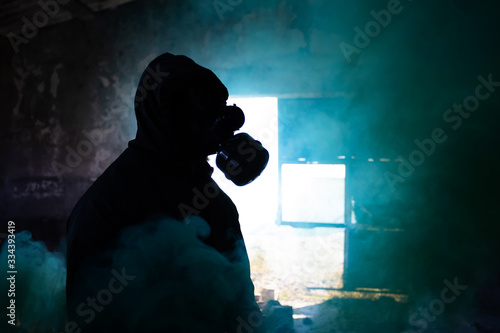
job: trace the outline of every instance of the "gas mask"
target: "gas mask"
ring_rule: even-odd
[[[244,124],[245,120],[244,114],[240,108],[234,104],[231,106],[224,106],[219,116],[215,121],[212,127],[213,133],[233,133],[229,135],[221,136],[221,141],[218,147],[216,161],[217,167],[225,174],[226,178],[230,180],[235,184],[239,186],[243,186],[249,184],[260,175],[267,165],[269,158],[269,154],[259,141],[255,140],[248,133],[239,133],[234,136],[234,131],[238,130]]]

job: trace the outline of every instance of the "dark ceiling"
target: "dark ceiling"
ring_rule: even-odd
[[[7,37],[9,33],[13,33],[17,34],[22,33],[23,26],[26,25],[26,20],[40,28],[71,20],[76,18],[82,20],[89,20],[94,18],[94,13],[107,9],[115,8],[123,4],[135,1],[136,0],[40,0],[2,0],[0,3],[0,35]]]

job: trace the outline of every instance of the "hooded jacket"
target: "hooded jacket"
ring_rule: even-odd
[[[76,319],[75,310],[81,301],[80,289],[90,266],[110,267],[121,233],[127,228],[167,218],[189,223],[190,216],[195,215],[204,219],[210,227],[210,234],[203,242],[232,261],[243,261],[248,267],[248,260],[240,228],[237,209],[231,200],[211,178],[213,170],[206,161],[206,157],[213,149],[205,132],[206,127],[217,115],[218,105],[223,105],[228,97],[227,89],[214,73],[184,56],[176,56],[166,53],[153,60],[141,76],[135,99],[135,110],[138,126],[136,138],[129,142],[128,148],[114,161],[86,192],[74,207],[67,224],[67,291],[68,317]],[[248,304],[245,311],[259,311],[253,298],[253,286],[251,282],[243,297]],[[226,321],[224,332],[236,331],[237,317],[245,317],[249,313],[232,313]]]

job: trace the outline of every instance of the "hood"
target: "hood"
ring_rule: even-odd
[[[185,56],[165,53],[152,61],[141,76],[135,98],[135,112],[138,126],[136,138],[129,143],[130,147],[146,150],[164,158],[191,162],[206,159],[207,154],[200,150],[199,146],[204,140],[202,135],[204,124],[217,116],[218,106],[225,105],[228,95],[227,89],[213,72],[197,64],[191,59]]]

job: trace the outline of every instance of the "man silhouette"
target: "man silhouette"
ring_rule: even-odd
[[[182,248],[182,228],[189,226],[190,220],[200,218],[210,226],[210,233],[203,237],[203,245],[213,249],[230,264],[237,263],[244,273],[236,276],[242,280],[234,289],[234,296],[229,297],[234,304],[220,304],[225,309],[219,318],[212,319],[220,324],[208,325],[205,331],[234,332],[251,329],[255,332],[263,332],[262,317],[253,295],[253,285],[250,280],[248,259],[238,219],[238,212],[232,201],[217,185],[211,177],[213,170],[207,162],[207,156],[216,152],[219,143],[233,135],[235,128],[214,125],[219,117],[227,112],[226,102],[228,95],[227,89],[212,71],[200,66],[187,57],[166,53],[153,60],[142,74],[135,98],[135,109],[138,125],[136,138],[129,142],[128,148],[116,159],[85,193],[74,208],[68,220],[67,231],[68,248],[67,255],[67,306],[69,320],[82,331],[99,331],[108,325],[125,332],[134,331],[125,323],[128,313],[123,313],[119,321],[102,304],[84,303],[88,296],[96,295],[105,284],[97,285],[92,284],[99,272],[113,272],[114,276],[128,273],[113,265],[114,256],[123,245],[121,238],[125,229],[144,225],[150,227],[150,223],[167,219],[178,236],[170,239]],[[158,332],[190,332],[189,323],[165,323],[151,326]],[[167,253],[159,253],[160,256],[183,257],[180,249]],[[186,312],[192,312],[192,322],[196,321],[201,310],[192,307]],[[123,290],[123,294],[136,287],[132,279]],[[163,309],[156,309],[158,316],[173,310],[167,306]],[[112,308],[121,305],[117,300],[106,307]],[[162,282],[162,288],[169,288],[169,283]],[[184,281],[187,292],[190,281]],[[164,305],[174,300],[164,300]],[[141,299],[146,305],[149,299]],[[148,276],[154,272],[143,272]],[[160,277],[161,282],[168,277]]]

